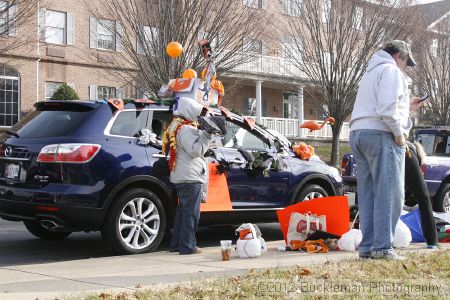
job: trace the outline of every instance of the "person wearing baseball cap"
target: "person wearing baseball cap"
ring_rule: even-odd
[[[407,81],[403,73],[407,66],[414,67],[416,63],[413,57],[410,46],[406,42],[399,40],[392,40],[384,44],[370,59],[366,70],[360,82],[350,122],[350,144],[358,166],[357,181],[360,222],[363,238],[359,247],[360,258],[405,259],[395,253],[392,246],[396,225],[399,219],[404,200],[405,143],[413,122],[409,118],[410,106],[418,106],[420,98],[416,97],[410,99]]]

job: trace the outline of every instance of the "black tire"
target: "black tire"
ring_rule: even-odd
[[[316,184],[305,184],[300,190],[297,197],[296,198],[296,203],[302,202],[306,200],[306,201],[314,198],[326,197],[328,196],[328,192],[322,187]],[[312,195],[312,198],[308,197]],[[306,198],[311,198],[309,199]]]
[[[37,221],[24,221],[24,224],[26,228],[30,233],[39,238],[43,240],[52,241],[62,240],[71,234],[71,232],[59,231],[51,231],[45,228]]]
[[[150,252],[156,250],[164,236],[167,221],[164,207],[160,199],[153,193],[148,190],[139,188],[135,188],[126,191],[118,196],[114,201],[106,217],[102,230],[102,237],[116,254],[136,254]],[[150,217],[151,215],[160,219],[147,222],[144,222],[145,218],[141,215],[137,214],[135,220],[131,220],[123,219],[122,211],[128,216],[132,213],[131,206],[135,205],[139,199],[144,199],[143,205],[147,207],[146,211],[150,209],[152,203],[153,206]],[[128,237],[132,236],[133,238],[137,236],[137,242],[139,243],[136,247],[126,241],[125,235]],[[148,229],[151,229],[157,233],[150,236]],[[120,224],[127,227],[120,230],[119,227]],[[149,238],[146,242],[144,237]]]
[[[435,197],[434,196],[433,203],[433,210],[436,212],[446,212],[450,213],[450,185],[449,183],[445,183],[445,185],[444,183]]]

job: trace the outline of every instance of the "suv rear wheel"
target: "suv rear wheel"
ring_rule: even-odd
[[[71,234],[71,232],[59,231],[50,231],[49,229],[45,228],[37,221],[24,221],[24,224],[26,228],[30,233],[39,238],[45,240],[52,241],[61,240],[65,238]]]
[[[305,184],[301,189],[296,199],[296,203],[310,200],[316,198],[328,197],[328,194],[324,188],[316,184]]]
[[[446,212],[450,213],[450,184],[448,183],[447,183],[442,186],[438,193],[433,200],[433,210],[437,212]]]
[[[107,216],[102,231],[102,235],[104,239],[116,252],[124,254],[135,254],[153,251],[158,247],[164,235],[166,224],[166,217],[163,205],[159,198],[153,193],[145,189],[137,189],[131,189],[121,194],[116,200]]]

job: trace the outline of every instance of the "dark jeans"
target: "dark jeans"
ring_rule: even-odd
[[[410,159],[406,154],[405,161],[405,187],[411,192],[418,203],[421,219],[421,225],[424,237],[428,245],[437,245],[437,231],[430,198],[428,190],[424,179],[421,170],[417,157],[416,157],[413,152]]]
[[[175,184],[175,188],[179,199],[179,204],[176,210],[175,218],[170,247],[170,251],[179,251],[180,254],[190,254],[194,252],[197,247],[195,233],[196,233],[200,216],[200,207],[202,183],[198,182],[194,182],[192,183],[185,183]]]

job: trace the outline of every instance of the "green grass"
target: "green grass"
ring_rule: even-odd
[[[312,143],[310,144],[314,147],[315,152],[325,163],[329,164],[331,159],[331,147],[332,149],[331,143],[323,143],[315,145]],[[340,144],[339,153],[339,158],[338,162],[340,166],[340,160],[342,159],[342,155],[344,154],[352,151],[348,143],[342,143]]]
[[[411,254],[406,261],[364,260],[350,260],[338,262],[330,262],[323,265],[310,267],[297,266],[287,269],[270,269],[262,271],[249,270],[245,275],[225,278],[215,278],[190,282],[156,290],[143,290],[132,293],[89,295],[83,299],[231,299],[298,299],[302,298],[313,299],[403,299],[445,299],[450,291],[450,250],[441,250],[424,254]]]

